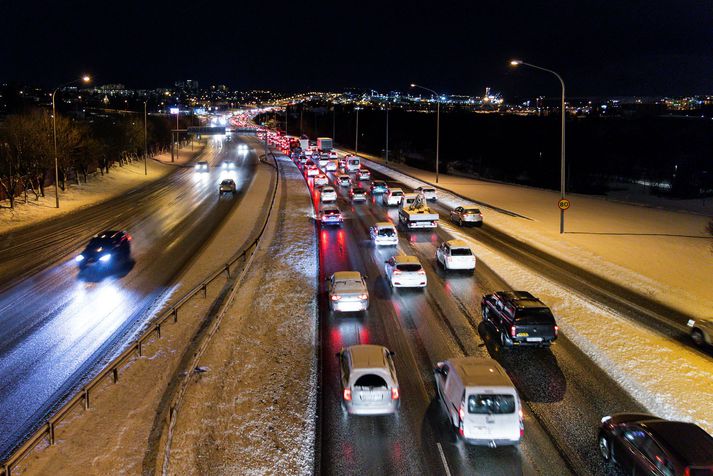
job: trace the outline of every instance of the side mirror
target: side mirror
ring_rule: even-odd
[[[394,351],[389,351],[389,355],[392,357],[394,357],[396,355]]]
[[[363,275],[363,279],[366,279],[364,280],[368,279],[368,275],[364,274],[366,275]]]

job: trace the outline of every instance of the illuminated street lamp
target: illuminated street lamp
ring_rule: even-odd
[[[561,200],[565,200],[566,192],[565,182],[566,178],[565,171],[565,120],[566,116],[565,101],[565,84],[561,76],[556,72],[552,70],[518,60],[511,60],[510,65],[514,67],[521,65],[544,71],[552,74],[558,78],[562,89],[561,100],[561,175],[560,180]],[[564,234],[564,217],[565,209],[560,206],[560,234]]]
[[[56,121],[56,110],[55,97],[58,90],[67,86],[80,82],[89,83],[91,80],[90,76],[86,75],[59,86],[54,89],[52,93],[52,110],[53,128],[54,150],[55,174],[55,183],[54,183],[56,202],[56,208],[59,208],[58,176],[58,159],[57,144]]]
[[[355,143],[355,154],[358,154],[358,147],[359,127],[359,113],[360,107],[355,107],[356,115],[356,122]]]
[[[431,93],[436,96],[437,100],[437,119],[436,142],[436,173],[435,182],[438,183],[439,181],[439,149],[440,127],[440,95],[433,90],[419,85],[414,83],[410,83],[411,88],[419,88],[427,91]]]

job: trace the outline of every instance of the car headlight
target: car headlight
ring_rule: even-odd
[[[611,418],[611,416],[606,416],[601,419],[601,423],[603,424],[610,420]]]
[[[76,262],[80,262],[84,260],[85,259],[83,255],[81,254],[77,256],[76,255],[75,260]]]
[[[108,253],[103,255],[99,258],[99,261],[104,262],[108,262],[111,258],[111,254]]]

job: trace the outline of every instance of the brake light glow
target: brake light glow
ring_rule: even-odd
[[[558,332],[559,328],[556,324],[554,327],[554,334],[556,338],[558,336]]]
[[[517,331],[517,330],[516,326],[511,326],[510,331],[510,333],[512,337],[516,337]]]
[[[459,411],[459,434],[460,436],[464,436],[464,426],[465,408],[465,404],[462,400]]]
[[[351,401],[352,399],[352,393],[350,388],[345,388],[343,394],[343,399],[346,401]]]
[[[420,275],[425,275],[425,273],[426,275],[425,270],[421,269],[416,273]]]
[[[361,294],[357,297],[361,300],[366,300],[368,297],[368,295],[366,294]]]
[[[524,435],[524,418],[522,409],[520,409],[519,412],[519,418],[520,434],[521,439]]]
[[[397,387],[393,387],[391,390],[391,396],[392,400],[398,400],[399,398],[399,390]]]
[[[332,301],[337,301],[341,299],[341,296],[339,295],[332,295],[332,298],[331,296]]]

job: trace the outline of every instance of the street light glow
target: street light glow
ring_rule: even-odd
[[[84,75],[82,78],[83,82],[88,83],[91,81],[91,77],[88,75]]]
[[[412,87],[416,87],[416,84],[415,83],[411,83],[410,86],[410,87],[414,88]]]
[[[517,66],[521,64],[523,62],[520,60],[512,60],[511,62],[510,60],[510,65],[513,66]]]

